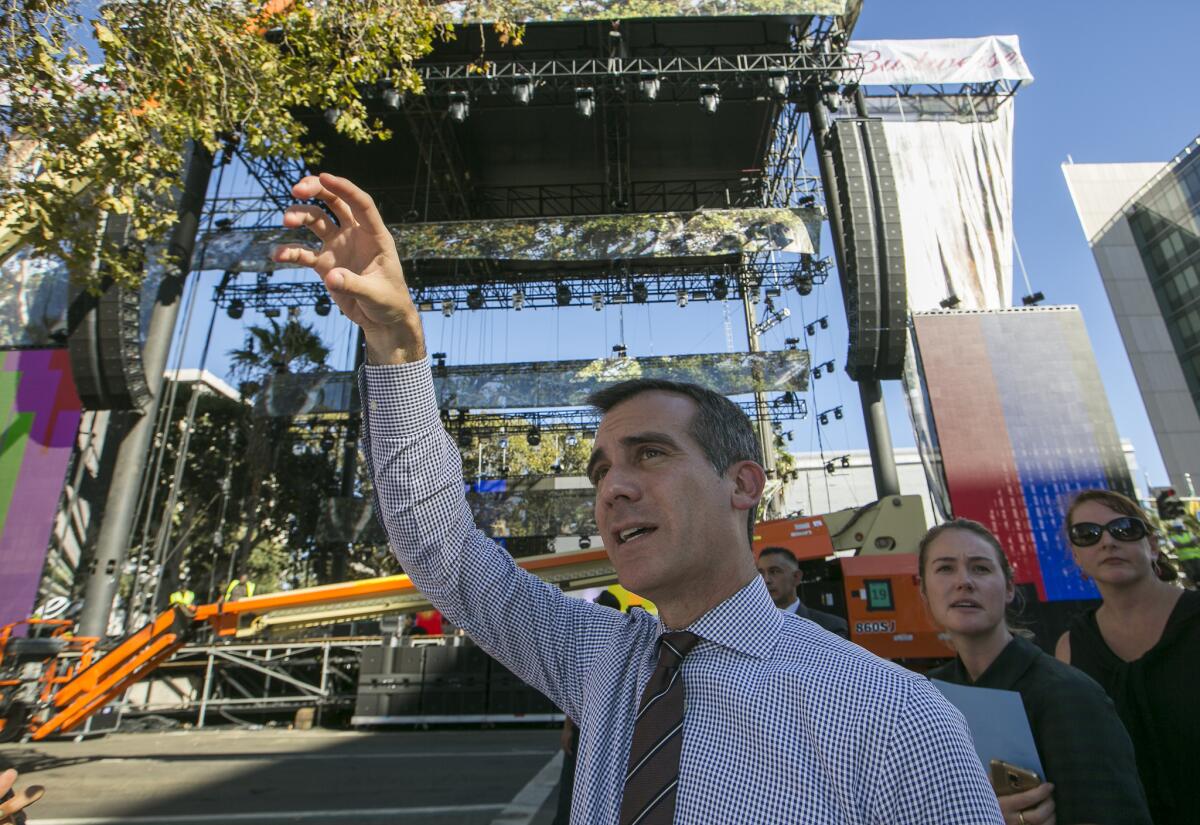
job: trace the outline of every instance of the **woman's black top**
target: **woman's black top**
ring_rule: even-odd
[[[928,673],[929,677],[963,685],[1015,691],[1021,696],[1047,782],[1052,783],[1058,825],[1148,825],[1152,822],[1138,777],[1133,746],[1110,701],[1098,684],[1083,673],[1054,659],[1023,638],[1015,636],[977,681],[972,681],[959,658]]]
[[[1195,760],[1200,741],[1200,716],[1195,711],[1195,697],[1200,689],[1200,591],[1185,591],[1180,597],[1158,642],[1139,659],[1128,663],[1116,655],[1105,642],[1096,621],[1095,608],[1074,619],[1069,628],[1071,664],[1095,679],[1112,699],[1133,741],[1139,770],[1155,825],[1193,825],[1200,820],[1200,804],[1196,800]]]

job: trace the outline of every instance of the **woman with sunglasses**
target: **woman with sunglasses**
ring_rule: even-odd
[[[1137,776],[1133,745],[1103,690],[1084,674],[1059,662],[1010,629],[1005,612],[1016,596],[1011,568],[998,540],[985,526],[966,519],[955,519],[932,528],[919,543],[920,593],[934,621],[944,629],[957,655],[952,662],[927,674],[931,677],[959,684],[1019,692],[1044,771],[1043,784],[1027,791],[999,798],[1006,825],[1082,825],[1148,825],[1151,821]]]
[[[1140,775],[1156,825],[1190,825],[1198,820],[1193,765],[1196,745],[1200,742],[1200,721],[1189,700],[1177,706],[1173,702],[1194,695],[1200,680],[1200,592],[1185,591],[1167,582],[1175,573],[1161,553],[1144,511],[1130,499],[1112,491],[1094,490],[1078,494],[1067,511],[1066,526],[1073,556],[1083,575],[1095,581],[1102,598],[1101,605],[1074,619],[1057,644],[1056,656],[1097,680],[1110,696],[1133,741]]]

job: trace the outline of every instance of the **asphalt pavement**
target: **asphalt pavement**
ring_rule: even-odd
[[[10,763],[22,773],[21,785],[44,784],[47,795],[29,811],[29,825],[211,825],[216,822],[261,825],[304,823],[375,825],[410,822],[437,825],[550,825],[553,819],[560,766],[557,729],[446,730],[373,732],[254,730],[231,728],[153,733],[118,733],[79,742],[63,741],[0,745],[0,763]]]

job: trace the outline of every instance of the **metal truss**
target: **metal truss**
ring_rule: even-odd
[[[499,280],[461,276],[455,279],[424,279],[418,270],[409,274],[410,292],[420,311],[448,314],[461,310],[503,309],[512,310],[590,306],[598,310],[606,306],[640,303],[675,303],[682,307],[692,301],[723,301],[749,291],[752,301],[779,296],[784,289],[795,289],[803,295],[826,281],[832,268],[831,260],[802,255],[795,261],[765,261],[722,265],[645,268],[614,268],[588,275],[565,275],[552,279],[541,276],[512,276]],[[327,291],[319,281],[278,282],[259,276],[253,284],[231,284],[214,289],[214,300],[219,308],[253,309],[260,312],[295,307],[330,308]]]
[[[146,688],[135,687],[124,698],[125,713],[197,713],[196,727],[203,728],[210,713],[227,709],[234,712],[282,711],[307,706],[349,705],[353,703],[357,689],[357,675],[363,648],[381,645],[379,638],[325,639],[247,644],[219,644],[186,646],[161,668],[156,676],[144,683]]]
[[[968,122],[992,120],[1001,106],[1017,93],[1023,82],[1000,79],[986,82],[963,84],[913,84],[897,86],[862,86],[868,101],[870,115],[892,119],[917,119],[955,120]]]
[[[780,72],[800,78],[836,75],[845,83],[857,82],[864,70],[861,56],[842,51],[803,48],[792,52],[722,55],[639,57],[634,58],[608,57],[566,60],[560,59],[497,61],[489,64],[486,72],[479,72],[469,64],[420,64],[417,69],[428,91],[436,95],[464,89],[488,89],[496,84],[511,85],[531,79],[539,86],[549,86],[572,90],[582,82],[602,83],[636,89],[638,80],[649,76],[690,86],[708,79],[727,78],[764,79]],[[669,83],[661,88],[668,92]]]
[[[260,200],[263,204],[270,204],[274,223],[278,222],[277,214],[296,202],[291,193],[291,187],[309,172],[308,166],[299,160],[288,158],[255,158],[239,146],[235,153],[248,172],[262,188],[263,194]],[[228,225],[260,227],[273,222],[265,220],[264,209],[255,210],[260,219],[250,224],[234,222]],[[213,218],[231,217],[214,214]]]

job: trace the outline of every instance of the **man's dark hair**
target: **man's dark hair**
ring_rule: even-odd
[[[735,463],[748,459],[762,465],[760,444],[748,417],[738,406],[724,396],[696,384],[658,379],[634,379],[608,386],[593,393],[587,399],[588,403],[603,413],[639,394],[652,391],[663,391],[683,395],[694,401],[697,407],[689,426],[689,433],[700,446],[717,473],[722,475]],[[752,507],[748,514],[748,534],[752,543],[757,509]]]
[[[783,556],[789,559],[798,566],[799,564],[798,560],[793,552],[787,548],[776,546],[767,547],[760,551],[759,558],[771,554]]]
[[[620,611],[621,607],[619,599],[610,590],[602,590],[594,601],[598,604],[615,610]]]

